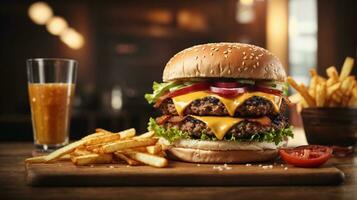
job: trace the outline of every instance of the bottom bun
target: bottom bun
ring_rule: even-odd
[[[277,156],[278,152],[276,149],[256,150],[228,150],[224,151],[214,150],[207,150],[188,148],[172,147],[167,150],[167,155],[174,159],[187,162],[202,163],[240,163],[257,162],[268,161],[273,159]]]

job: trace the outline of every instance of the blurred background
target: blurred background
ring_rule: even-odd
[[[150,92],[153,81],[161,81],[162,71],[167,61],[177,52],[193,45],[210,42],[240,42],[254,44],[268,49],[279,57],[289,73],[298,81],[307,83],[309,79],[308,72],[309,68],[317,68],[318,72],[324,75],[327,67],[335,65],[339,71],[346,56],[357,57],[357,1],[353,0],[189,0],[160,0],[152,1],[142,0],[120,1],[109,0],[95,1],[70,0],[52,1],[39,1],[2,0],[0,4],[0,49],[0,85],[2,93],[0,100],[0,140],[4,141],[25,140],[32,141],[31,117],[28,101],[26,67],[25,59],[39,57],[73,58],[79,61],[79,67],[71,128],[71,139],[76,139],[92,131],[97,127],[119,130],[132,127],[144,132],[149,117],[154,115],[154,111],[144,98],[144,94]],[[292,123],[299,126],[299,117],[292,112]]]

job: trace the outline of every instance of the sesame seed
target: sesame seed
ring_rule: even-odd
[[[243,52],[243,55],[246,55],[246,52]]]
[[[257,165],[260,167],[263,165],[261,164]]]
[[[253,65],[254,70],[256,67],[256,65]]]
[[[115,167],[111,165],[110,167],[109,165],[109,168],[113,168]]]
[[[250,56],[249,59],[253,59],[253,56]]]
[[[243,69],[246,71],[249,69],[246,67]]]
[[[205,47],[203,47],[202,50],[205,50]]]
[[[223,56],[226,58],[228,58],[228,56],[226,55]]]
[[[209,49],[213,50],[216,48],[213,47]]]
[[[268,166],[262,166],[263,169],[268,169]]]
[[[197,164],[198,168],[200,165],[201,164]]]
[[[229,51],[224,51],[223,54],[227,54],[228,52]]]
[[[219,51],[218,47],[217,49],[216,47],[215,51]]]
[[[242,63],[242,66],[246,65],[245,64],[244,60]]]
[[[259,61],[259,57],[258,56],[255,57],[257,61],[258,59]]]
[[[247,56],[244,56],[243,59],[246,60],[247,58]]]
[[[231,70],[229,68],[228,73],[229,74],[231,74]]]
[[[257,62],[256,65],[259,66],[259,62]]]
[[[200,57],[196,56],[196,60]]]
[[[213,56],[213,52],[209,55]]]
[[[248,163],[248,164],[245,165],[247,166],[252,166],[252,165]]]
[[[288,167],[285,167],[284,170],[288,170]]]
[[[210,72],[212,75],[214,71],[212,70],[210,70]]]

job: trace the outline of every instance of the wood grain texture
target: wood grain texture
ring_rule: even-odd
[[[222,165],[200,164],[200,165],[188,163],[170,161],[169,168],[155,168],[148,166],[128,166],[123,164],[119,164],[86,166],[76,166],[69,162],[65,162],[50,164],[26,164],[26,177],[28,185],[39,186],[114,186],[118,185],[129,186],[143,186],[147,185],[152,186],[215,186],[250,185],[333,185],[342,183],[344,176],[343,172],[334,167],[325,167],[313,169],[288,167],[285,171],[284,166],[276,165],[269,169],[265,163],[266,169],[256,165],[249,166],[243,165],[227,165],[227,168]]]
[[[252,199],[277,200],[277,199],[298,200],[306,199],[323,200],[327,199],[340,200],[355,200],[357,195],[357,156],[336,159],[335,157],[329,161],[328,165],[337,167],[345,173],[345,180],[342,185],[336,186],[332,185],[326,186],[248,186],[233,186],[229,187],[225,186],[159,186],[154,187],[150,186],[122,186],[118,187],[112,186],[103,187],[99,186],[77,187],[31,187],[26,184],[25,174],[24,159],[30,156],[33,149],[33,143],[9,143],[1,142],[0,147],[0,199],[24,199],[29,200],[36,199],[50,199],[54,200],[73,199],[121,199],[140,200],[144,199],[155,200],[161,199],[196,200],[210,200],[225,199],[223,200]]]

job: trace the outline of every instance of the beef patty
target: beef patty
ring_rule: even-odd
[[[184,115],[210,116],[230,116],[224,104],[214,97],[206,97],[204,98],[195,100],[184,109]],[[234,117],[257,117],[269,115],[277,115],[271,102],[261,97],[253,96],[245,101],[244,103],[237,108],[235,112]],[[177,111],[171,98],[168,98],[162,102],[159,108],[163,114],[168,115],[178,115]],[[283,98],[280,109],[280,113],[284,112],[287,105],[287,101]]]
[[[269,131],[273,129],[276,130],[280,130],[289,126],[286,117],[279,115],[271,119],[271,123],[263,125],[260,123],[253,120],[246,119],[236,124],[226,133],[225,138],[231,138],[233,134],[233,136],[238,139],[249,139],[253,135],[257,133],[263,133]],[[190,136],[195,139],[200,139],[203,132],[204,133],[209,136],[215,137],[214,133],[209,129],[205,123],[199,120],[189,116],[185,116],[182,121],[170,122],[170,120],[166,120],[162,125],[165,128],[175,128],[185,132],[188,132]]]

